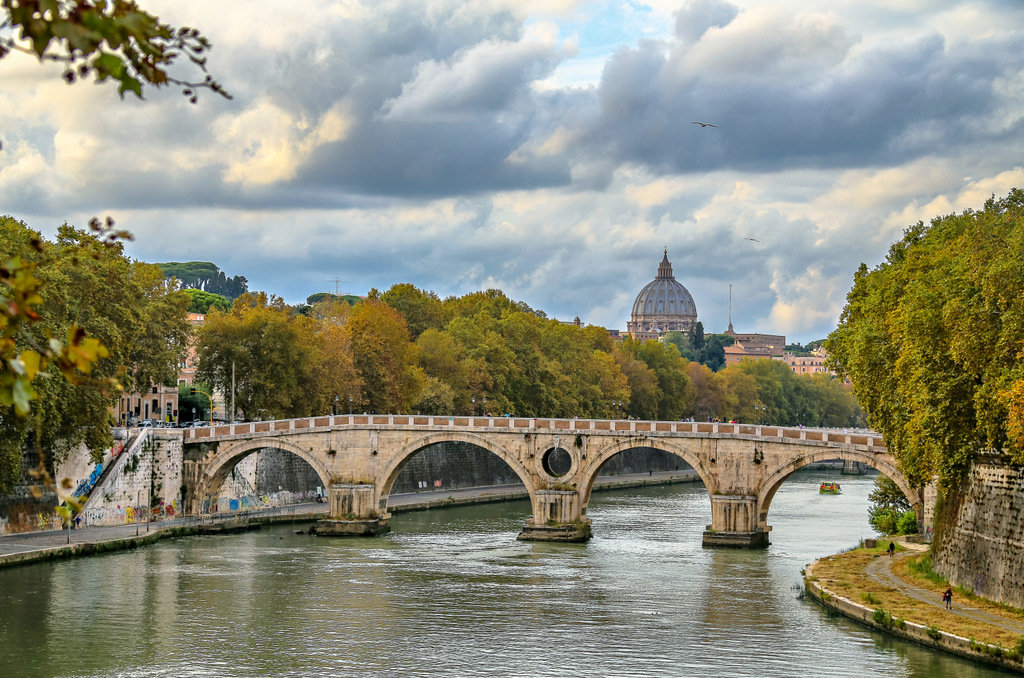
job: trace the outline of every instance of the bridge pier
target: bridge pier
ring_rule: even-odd
[[[390,531],[389,514],[380,515],[377,509],[378,503],[375,486],[367,484],[333,484],[328,487],[329,518],[318,521],[313,528],[318,536],[376,536]]]
[[[531,497],[533,508],[533,516],[527,519],[524,527],[516,539],[520,541],[545,541],[579,543],[588,541],[592,536],[590,519],[583,517],[579,495],[576,491],[564,490],[537,490]]]
[[[757,496],[712,495],[712,524],[707,526],[703,536],[703,547],[765,548],[769,545],[768,530],[758,524]]]

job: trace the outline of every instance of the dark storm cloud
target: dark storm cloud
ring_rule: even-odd
[[[671,50],[652,42],[621,50],[608,61],[601,83],[601,118],[587,134],[589,150],[613,155],[621,163],[638,163],[660,172],[688,172],[730,168],[758,171],[798,167],[851,167],[887,164],[975,143],[986,133],[980,122],[997,110],[1002,94],[997,84],[1021,71],[1024,36],[953,46],[934,34],[893,44],[851,45],[841,60],[825,69],[813,59],[802,65],[780,63],[789,55],[784,51],[764,53],[768,59],[752,70],[717,68],[713,60],[696,68],[679,68],[688,58],[687,47],[675,46]],[[692,120],[714,121],[718,129],[694,127]]]

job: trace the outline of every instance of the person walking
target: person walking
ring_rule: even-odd
[[[951,605],[952,597],[952,590],[950,586],[948,586],[942,597],[945,604],[946,609],[952,609],[952,603]]]
[[[895,550],[895,545],[893,540],[890,540],[890,542],[887,550],[888,552],[889,557],[893,557]]]

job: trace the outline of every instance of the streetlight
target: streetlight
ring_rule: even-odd
[[[348,398],[349,402],[349,414],[351,415],[353,412],[353,396],[349,396]]]
[[[474,395],[471,399],[472,406],[471,411],[471,416],[475,416],[475,397]]]
[[[482,415],[483,413],[486,417],[487,411],[487,400],[486,396],[483,396],[482,401],[483,399],[482,411]]]
[[[201,394],[206,396],[210,403],[210,426],[213,427],[213,410],[214,408],[212,398],[210,395],[198,387],[193,386],[189,388],[193,395],[197,394]]]
[[[339,396],[336,395],[334,399],[332,414],[334,416],[338,415],[338,408]]]

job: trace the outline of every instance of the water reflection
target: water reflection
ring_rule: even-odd
[[[772,545],[766,552],[701,549],[701,534],[711,515],[706,491],[697,485],[595,494],[589,512],[596,536],[587,546],[515,542],[515,537],[529,512],[528,501],[396,515],[393,532],[382,539],[322,540],[282,527],[242,535],[170,540],[139,551],[0,571],[0,646],[4,651],[1,676],[314,676],[337,675],[384,676],[553,676],[576,675],[651,676],[939,675],[990,676],[995,672],[872,633],[799,598],[800,567],[814,558],[847,547],[868,534],[865,515],[871,479],[846,479],[843,495],[824,498],[817,493],[818,475],[802,472],[782,487],[771,505]]]

